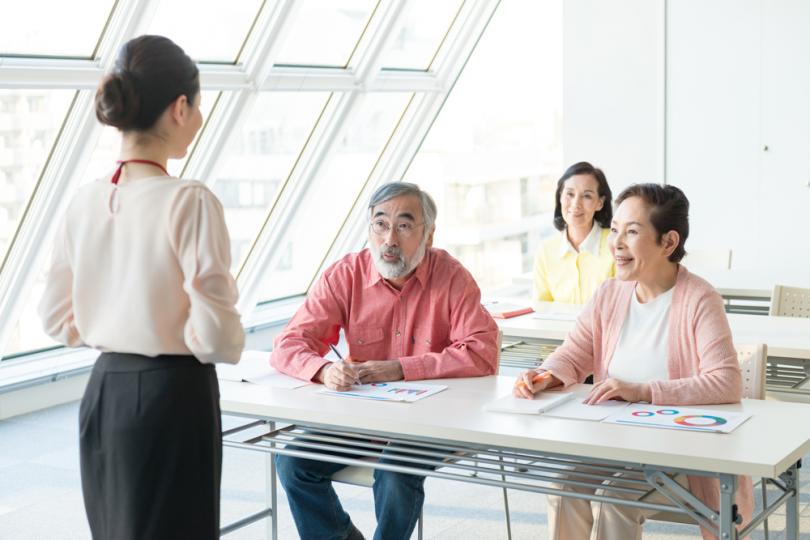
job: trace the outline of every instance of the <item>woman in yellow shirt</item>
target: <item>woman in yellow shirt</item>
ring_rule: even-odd
[[[534,299],[540,301],[553,301],[578,304],[585,304],[602,282],[615,275],[615,263],[608,249],[607,238],[612,217],[611,191],[603,172],[587,162],[579,162],[569,167],[557,183],[554,225],[560,233],[544,241],[536,254],[534,268]]]

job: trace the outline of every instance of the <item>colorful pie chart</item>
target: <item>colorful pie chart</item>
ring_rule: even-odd
[[[655,412],[658,414],[663,415],[674,415],[679,414],[679,411],[674,409],[661,409]]]
[[[727,420],[721,417],[706,415],[686,415],[675,418],[673,421],[677,424],[690,427],[712,427],[722,425],[728,422]]]

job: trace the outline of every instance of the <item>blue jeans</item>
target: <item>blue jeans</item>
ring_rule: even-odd
[[[290,508],[301,540],[344,540],[350,532],[351,522],[349,515],[344,510],[332,486],[331,477],[346,465],[281,455],[276,455],[275,460],[279,479],[287,495]],[[375,469],[373,489],[377,522],[374,540],[393,540],[410,538],[421,511],[424,500],[424,477]],[[383,457],[380,462],[402,464]],[[430,469],[428,465],[413,465],[416,467]]]

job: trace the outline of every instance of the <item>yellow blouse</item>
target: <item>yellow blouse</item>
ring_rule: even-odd
[[[578,304],[585,304],[604,280],[615,276],[615,262],[609,250],[607,240],[610,229],[602,229],[595,221],[593,229],[582,243],[578,253],[570,244],[565,231],[544,241],[536,254],[534,268],[534,298],[539,301],[553,301]]]

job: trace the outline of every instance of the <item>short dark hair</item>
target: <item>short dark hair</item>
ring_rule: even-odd
[[[578,162],[568,168],[558,181],[555,198],[554,225],[556,229],[561,231],[565,229],[566,224],[562,216],[560,199],[565,181],[573,176],[584,174],[591,175],[598,182],[598,196],[604,200],[604,204],[601,210],[595,213],[594,220],[603,228],[609,228],[612,218],[613,212],[611,202],[612,194],[605,175],[601,169],[595,167],[588,162]]]
[[[181,95],[185,95],[191,105],[200,90],[199,71],[196,65],[177,44],[164,36],[144,35],[126,42],[121,48],[112,71],[104,77],[100,83],[95,96],[96,116],[101,123],[115,127],[122,131],[145,131],[152,128],[166,108]]]
[[[633,197],[640,197],[650,208],[650,221],[658,234],[658,242],[660,243],[662,236],[669,231],[676,231],[679,235],[679,244],[669,257],[670,262],[680,262],[686,254],[684,246],[689,234],[689,201],[681,189],[671,185],[661,185],[653,183],[641,183],[629,186],[620,193],[616,200],[617,206],[627,199]]]

